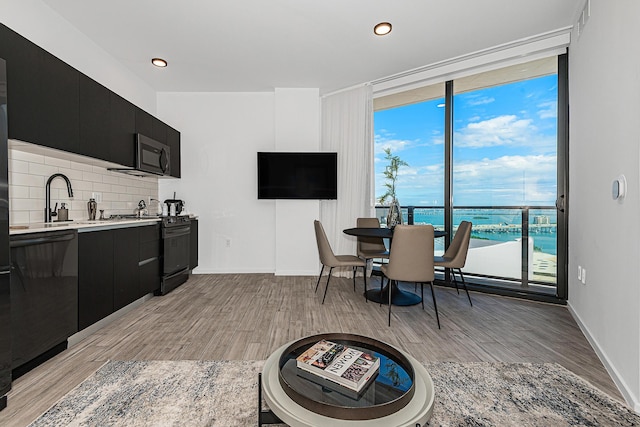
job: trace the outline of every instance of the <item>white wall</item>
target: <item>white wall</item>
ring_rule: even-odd
[[[319,265],[317,247],[313,225],[313,220],[319,219],[320,202],[315,200],[276,200],[275,273],[279,275],[310,275],[317,274]],[[318,89],[275,89],[275,151],[318,151],[320,144],[320,101]]]
[[[287,201],[257,200],[257,151],[291,150],[310,151],[317,149],[319,124],[318,91],[306,89],[279,89],[272,93],[162,93],[158,95],[158,116],[174,124],[181,132],[182,176],[180,180],[160,180],[159,193],[161,200],[172,197],[175,190],[177,197],[186,201],[186,208],[199,216],[199,265],[195,273],[250,272],[277,272],[281,274],[317,274],[317,253],[312,224],[318,213],[318,201]],[[286,260],[276,261],[277,256],[286,256]]]
[[[0,22],[47,51],[151,114],[156,114],[156,95],[154,90],[147,84],[126,68],[46,5],[39,0],[0,0]]]
[[[640,91],[640,57],[632,46],[640,37],[638,22],[640,2],[633,0],[591,0],[591,15],[579,37],[574,29],[570,50],[570,183],[569,212],[569,306],[628,400],[640,412],[640,337],[639,226],[639,195]],[[611,198],[611,182],[620,174],[625,174],[628,184],[628,193],[622,203]],[[577,280],[578,265],[587,269],[585,286]]]

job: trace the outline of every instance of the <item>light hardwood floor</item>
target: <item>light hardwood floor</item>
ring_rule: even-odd
[[[28,424],[108,360],[183,360],[266,359],[273,350],[287,342],[307,335],[326,332],[356,333],[373,337],[404,349],[420,361],[557,362],[618,399],[623,399],[566,307],[471,292],[474,305],[470,306],[465,294],[457,295],[455,289],[435,288],[442,328],[438,330],[429,290],[425,289],[425,311],[420,305],[408,307],[392,306],[392,327],[387,327],[387,307],[365,301],[362,295],[362,279],[358,278],[356,294],[349,279],[332,278],[325,305],[321,305],[323,287],[314,295],[315,277],[277,277],[270,274],[226,274],[222,275],[195,275],[186,283],[166,296],[152,298],[14,382],[7,409],[0,413],[0,425],[23,426]],[[372,285],[380,286],[375,278]]]

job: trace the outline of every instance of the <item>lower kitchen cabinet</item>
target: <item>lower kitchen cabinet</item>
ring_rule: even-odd
[[[156,224],[152,226],[139,227],[139,245],[138,262],[139,284],[140,296],[155,292],[159,287],[161,278],[160,277],[161,268],[160,261],[160,225]]]
[[[114,262],[114,311],[119,310],[140,297],[139,286],[138,263],[139,227],[131,227],[113,230],[114,244],[114,250],[113,254]]]
[[[79,284],[78,315],[79,330],[82,330],[114,312],[114,247],[113,232],[110,230],[78,233],[79,256],[78,277]]]
[[[192,270],[198,266],[198,219],[191,219],[190,246],[190,258],[189,269]]]
[[[79,233],[79,278],[78,321],[80,330],[84,329],[143,296],[159,288],[160,282],[160,267],[159,263],[160,247],[160,231],[158,223],[146,225]]]

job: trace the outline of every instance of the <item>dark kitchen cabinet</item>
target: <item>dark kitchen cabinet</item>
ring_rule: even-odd
[[[157,141],[162,143],[167,144],[167,130],[168,126],[164,123],[158,119],[152,116],[152,130],[151,137]]]
[[[113,234],[111,230],[78,233],[79,249],[78,253],[79,261],[78,280],[79,284],[78,313],[78,322],[80,331],[114,312],[114,301],[114,245]]]
[[[41,66],[40,77],[40,92],[37,102],[39,112],[37,122],[39,136],[36,143],[50,147],[81,154],[79,140],[79,72],[67,64],[50,54],[45,52]]]
[[[161,270],[160,261],[160,224],[155,224],[152,226],[139,227],[139,239],[140,239],[138,260],[139,274],[140,297],[149,293],[155,292],[160,287],[160,274]]]
[[[40,90],[41,63],[45,52],[34,44],[5,26],[0,24],[0,57],[6,60],[7,74],[9,85],[7,92],[8,102],[12,112],[8,115],[9,125],[9,138],[32,142],[36,142],[39,137],[37,124],[39,111],[37,101]]]
[[[171,170],[170,175],[177,178],[181,178],[181,152],[180,133],[176,130],[168,126],[167,127],[167,138],[166,143],[170,146],[171,154]]]
[[[79,139],[80,142],[79,153],[84,155],[103,160],[110,160],[110,143],[111,138],[110,129],[111,123],[110,118],[111,104],[110,106],[111,97],[108,89],[87,76],[80,74],[79,79],[79,100],[80,104],[79,129],[80,134]]]
[[[11,112],[9,116],[9,137],[37,144],[78,153],[79,143],[79,72],[67,64],[3,25],[0,25],[0,56],[6,60],[8,83],[7,93]]]
[[[138,227],[121,228],[113,230],[114,244],[114,312],[139,298],[138,252],[139,238]]]
[[[191,219],[190,248],[190,256],[189,269],[192,270],[198,266],[198,219]]]
[[[115,163],[130,167],[134,167],[135,157],[136,110],[136,106],[125,99],[110,91],[110,160]]]
[[[144,135],[152,138],[153,128],[153,120],[154,120],[153,116],[140,108],[136,107],[135,115],[136,121],[136,132]]]
[[[180,177],[180,134],[158,119],[88,77],[0,23],[0,58],[6,59],[8,83],[7,93],[11,112],[9,116],[9,138],[15,139],[79,154],[129,167],[134,166],[135,158],[134,140],[136,132],[171,145],[171,176]]]
[[[80,331],[160,287],[160,229],[157,223],[146,225],[79,233],[79,275],[78,322]]]

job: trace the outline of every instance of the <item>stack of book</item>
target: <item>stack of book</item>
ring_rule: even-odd
[[[368,353],[326,340],[322,340],[297,357],[297,367],[308,372],[357,392],[361,390],[378,371],[380,366],[380,359]]]

